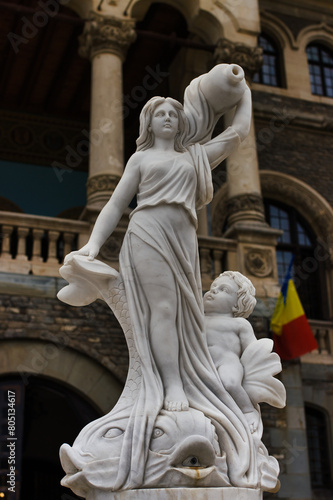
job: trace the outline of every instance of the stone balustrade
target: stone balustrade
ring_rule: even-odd
[[[49,276],[59,277],[59,268],[66,254],[84,245],[88,239],[91,226],[87,221],[71,220],[0,211],[0,272],[5,272],[21,274],[32,274],[38,276]],[[237,242],[231,239],[203,236],[198,236],[203,290],[207,290],[210,286],[212,280],[225,270],[225,257],[230,261],[230,256],[236,256]],[[301,359],[307,362],[314,362],[319,354],[322,360],[324,356],[333,363],[333,321],[309,320],[311,327],[318,343],[318,350],[306,355]]]
[[[203,290],[209,290],[212,280],[225,270],[224,262],[228,252],[236,255],[237,247],[237,240],[207,236],[199,236],[198,239],[199,244],[200,262]]]
[[[0,271],[13,273],[55,276],[59,277],[59,266],[62,262],[65,255],[86,243],[90,230],[90,226],[88,222],[47,217],[0,211]],[[204,236],[199,236],[200,261],[203,279],[203,289],[209,288],[212,280],[223,271],[223,259],[227,252],[236,252],[237,244],[234,240]],[[107,256],[101,255],[109,260]],[[120,228],[119,233],[123,232]]]
[[[13,273],[55,276],[59,277],[59,266],[66,254],[82,245],[87,241],[90,227],[89,223],[81,221],[14,213],[0,211],[0,236],[1,242],[0,271]]]
[[[331,356],[333,361],[333,321],[309,320],[310,325],[317,341],[318,345],[318,350],[313,352],[306,356],[315,356],[319,354],[322,356]]]

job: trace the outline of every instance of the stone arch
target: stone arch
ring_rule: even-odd
[[[87,18],[89,17],[89,13],[94,10],[94,1],[92,0],[83,0],[85,1],[79,0],[67,0],[67,3],[62,3],[75,12],[81,17],[83,18]]]
[[[267,12],[261,12],[261,23],[262,31],[273,37],[273,39],[277,41],[283,51],[288,46],[294,49],[298,48],[293,34],[289,28],[280,19],[273,15]]]
[[[333,210],[329,203],[315,190],[307,184],[292,176],[282,173],[263,169],[260,173],[262,196],[285,203],[296,209],[309,224],[312,228],[317,237],[329,245],[333,256]],[[214,236],[222,236],[223,227],[226,220],[226,209],[228,193],[227,182],[219,188],[212,203],[212,231]]]
[[[146,14],[150,6],[154,3],[164,3],[176,9],[188,20],[194,17],[199,8],[199,1],[191,2],[187,0],[164,0],[163,2],[159,2],[156,0],[137,0],[132,3],[129,10],[128,14],[130,17],[138,21],[142,20]]]
[[[201,9],[199,0],[193,2],[188,0],[165,0],[161,3],[167,4],[176,9],[184,16],[188,24],[189,31],[208,44],[215,44],[221,36],[222,38],[223,30],[218,18],[208,11]],[[130,7],[128,14],[137,21],[142,20],[146,14],[149,8],[157,0],[136,0]]]
[[[315,190],[305,183],[294,177],[283,173],[272,171],[264,170],[260,172],[260,177],[263,196],[289,205],[296,209],[309,224],[312,228],[317,237],[321,239],[331,247],[333,246],[333,209],[325,199]]]
[[[219,39],[223,37],[223,28],[217,17],[211,13],[202,9],[200,9],[196,14],[194,18],[191,20],[189,28],[190,28],[191,32],[198,36],[205,42],[208,44],[216,44]]]
[[[11,200],[2,196],[0,196],[0,209],[1,211],[5,211],[19,213],[23,213],[23,211],[20,206]]]
[[[325,23],[320,24],[308,26],[301,30],[297,38],[297,43],[300,49],[305,51],[308,44],[315,41],[326,45],[329,49],[333,51],[333,28],[329,26]]]
[[[108,370],[91,358],[70,348],[39,340],[6,340],[1,341],[0,360],[0,376],[9,375],[19,375],[27,384],[31,375],[38,375],[61,383],[84,396],[92,405],[103,413],[108,413],[116,403],[122,391],[122,385]]]

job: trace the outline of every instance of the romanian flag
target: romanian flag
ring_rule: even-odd
[[[301,303],[294,284],[291,278],[293,259],[291,260],[287,273],[284,279],[271,321],[270,327],[273,333],[273,337],[275,350],[280,357],[285,360],[290,360],[298,357],[318,348],[318,346],[306,317]]]

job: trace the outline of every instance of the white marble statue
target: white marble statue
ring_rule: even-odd
[[[272,490],[277,484],[278,466],[261,442],[262,427],[259,416],[250,426],[245,410],[238,398],[229,391],[223,381],[222,368],[216,369],[207,343],[196,232],[197,222],[196,211],[212,199],[211,171],[248,135],[251,118],[251,97],[240,66],[223,64],[191,82],[185,93],[183,106],[172,98],[153,97],[144,107],[140,116],[140,130],[136,151],[127,164],[123,175],[110,200],[99,215],[88,243],[82,249],[67,256],[60,274],[71,283],[58,294],[59,298],[72,305],[81,306],[100,298],[108,303],[122,326],[127,342],[130,358],[128,377],[123,393],[116,406],[110,413],[86,426],[79,435],[73,446],[63,445],[61,449],[61,462],[66,473],[63,484],[89,500],[92,491],[118,491],[138,488],[221,487],[231,486]],[[138,206],[133,210],[121,250],[119,273],[97,259],[100,248],[116,227],[123,213],[136,193]],[[223,113],[235,109],[231,126],[215,138],[210,139],[216,122]],[[251,400],[252,415],[260,414],[252,405],[259,403]]]
[[[204,297],[205,325],[209,350],[223,384],[226,389],[236,402],[243,412],[248,422],[252,433],[257,430],[260,419],[260,414],[255,406],[260,402],[268,402],[274,406],[282,408],[285,404],[285,390],[283,384],[273,376],[281,371],[281,365],[279,357],[276,353],[271,353],[274,343],[268,339],[257,340],[251,325],[246,319],[253,311],[256,304],[255,289],[250,280],[237,271],[226,271],[214,280],[209,291]],[[250,357],[247,352],[251,352]]]

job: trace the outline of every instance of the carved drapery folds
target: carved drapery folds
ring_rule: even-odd
[[[247,78],[252,79],[253,75],[260,70],[263,63],[263,53],[261,47],[252,47],[223,38],[218,41],[214,54],[215,64],[228,63],[228,64],[232,63],[240,65],[244,70]]]
[[[99,53],[114,53],[124,60],[128,48],[135,39],[136,35],[134,28],[135,22],[132,20],[123,19],[114,17],[104,17],[93,13],[89,21],[86,22],[82,35],[79,38],[80,47],[79,48],[79,54],[83,57],[91,59]]]

